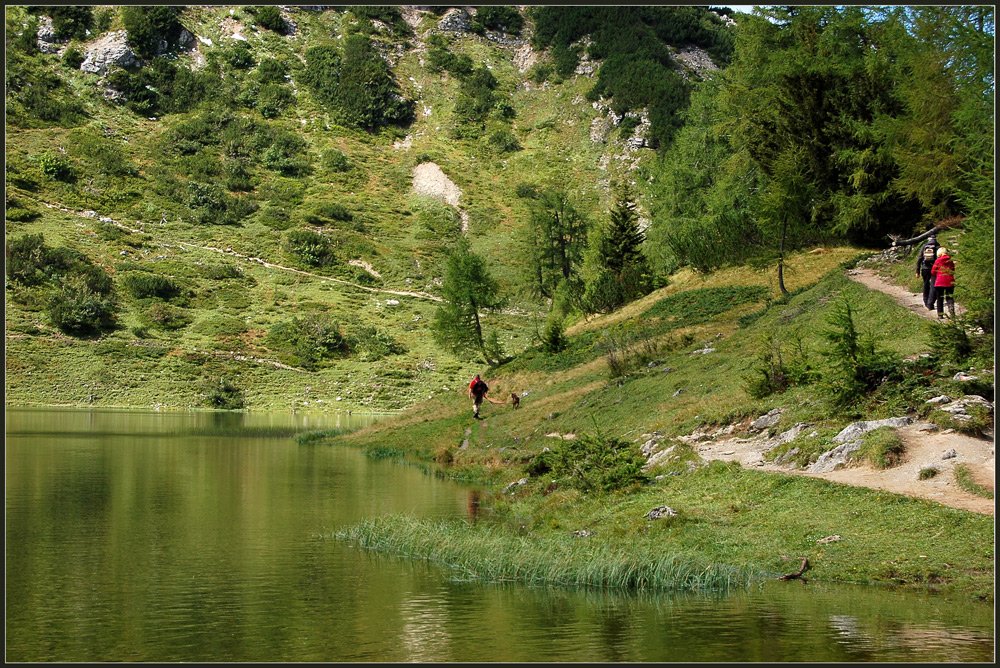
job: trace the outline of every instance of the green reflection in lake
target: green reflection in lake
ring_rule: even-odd
[[[864,588],[775,583],[751,590],[714,595],[641,596],[462,582],[453,573],[433,565],[368,552],[325,538],[342,526],[382,513],[409,512],[422,516],[465,517],[471,490],[396,462],[369,460],[353,449],[327,445],[296,445],[292,432],[359,426],[373,418],[362,416],[8,409],[6,451],[6,647],[7,661],[991,661],[993,657],[993,609],[974,602]]]

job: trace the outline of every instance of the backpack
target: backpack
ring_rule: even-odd
[[[479,395],[487,393],[488,388],[487,384],[482,380],[480,379],[473,384],[472,390],[474,394]]]
[[[923,259],[928,262],[932,261],[936,259],[936,249],[932,246],[926,246],[923,250]]]

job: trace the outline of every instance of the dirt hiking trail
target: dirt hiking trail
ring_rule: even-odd
[[[699,447],[699,454],[706,459],[718,459],[740,462],[743,466],[821,478],[844,484],[880,489],[936,502],[948,506],[994,516],[994,501],[967,492],[958,486],[955,477],[955,466],[960,463],[967,466],[975,482],[994,493],[995,478],[995,438],[973,438],[952,430],[924,431],[925,422],[918,421],[911,425],[898,429],[898,434],[906,447],[902,462],[888,469],[880,470],[866,465],[840,469],[824,473],[810,473],[794,471],[765,462],[759,445],[732,440],[707,443]],[[924,306],[922,296],[885,280],[871,268],[858,268],[847,271],[848,277],[874,290],[878,290],[892,297],[902,306],[930,320],[937,320],[937,314]],[[932,478],[919,480],[919,470],[930,466],[938,468],[940,472]],[[953,449],[957,455],[946,459],[941,456]],[[965,310],[956,303],[956,311],[961,314]]]

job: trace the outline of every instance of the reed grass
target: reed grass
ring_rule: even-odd
[[[312,430],[307,432],[301,433],[296,436],[296,442],[300,445],[310,444],[332,439],[348,433],[352,430],[341,428],[332,428],[323,430]]]
[[[576,538],[571,535],[516,535],[497,525],[475,525],[437,520],[422,520],[406,515],[392,515],[369,519],[335,534],[336,538],[354,543],[360,547],[441,564],[453,571],[457,579],[491,582],[520,582],[531,585],[552,585],[638,591],[695,590],[721,590],[749,585],[759,576],[748,569],[721,564],[708,563],[695,556],[663,550],[641,550],[594,538]]]

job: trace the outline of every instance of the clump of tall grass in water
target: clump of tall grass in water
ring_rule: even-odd
[[[748,585],[757,576],[748,569],[708,563],[684,554],[672,554],[663,549],[637,552],[634,548],[623,548],[613,543],[575,538],[567,532],[565,538],[555,537],[543,539],[533,535],[517,536],[487,525],[472,526],[467,524],[437,520],[422,520],[405,515],[393,515],[369,519],[336,533],[335,538],[353,543],[362,548],[427,560],[448,567],[461,579],[495,582],[514,581],[532,585],[556,585],[610,589],[659,591],[674,590],[719,590]]]
[[[313,430],[299,434],[296,438],[296,442],[300,445],[304,445],[309,444],[343,435],[351,430],[340,428],[333,428],[324,430]]]

